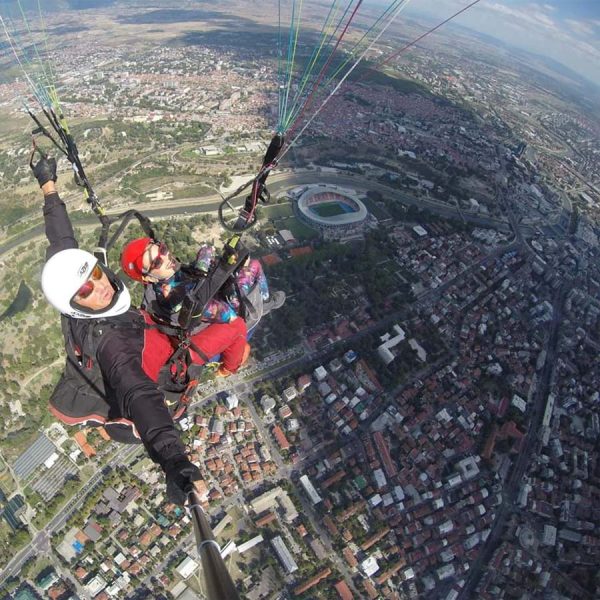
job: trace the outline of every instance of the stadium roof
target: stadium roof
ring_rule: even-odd
[[[350,225],[364,221],[368,215],[367,209],[363,203],[350,192],[346,190],[342,191],[335,188],[327,188],[319,187],[310,189],[303,193],[298,202],[298,210],[308,219],[323,226],[339,226]],[[310,202],[314,197],[323,199],[323,203],[338,201],[344,202],[344,200],[358,208],[358,210],[333,216],[321,216],[310,210]]]

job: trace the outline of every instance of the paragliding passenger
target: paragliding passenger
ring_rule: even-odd
[[[180,264],[165,244],[147,236],[130,241],[124,248],[121,257],[121,267],[128,276],[145,284],[143,306],[157,322],[177,327],[178,315],[185,295],[198,280],[208,275],[219,258],[214,247],[206,244],[201,246],[192,264]],[[249,331],[257,324],[261,316],[281,307],[285,300],[285,293],[280,291],[270,293],[268,283],[260,262],[249,258],[225,287],[205,305],[200,314],[191,323],[192,342],[212,323],[229,323],[240,315],[245,315]],[[229,373],[227,365],[222,364],[216,375],[226,377]]]
[[[44,194],[43,212],[49,245],[42,274],[42,290],[50,304],[61,312],[68,359],[64,373],[51,399],[51,411],[68,424],[86,423],[103,424],[107,432],[116,440],[130,443],[141,440],[152,460],[161,466],[166,475],[168,497],[173,503],[184,504],[184,491],[190,482],[200,478],[200,470],[186,457],[186,451],[165,402],[164,396],[156,384],[158,372],[173,350],[169,338],[154,328],[145,326],[149,318],[143,311],[131,307],[129,293],[121,280],[92,254],[79,248],[65,207],[56,190],[56,160],[44,156],[31,168]],[[221,352],[228,369],[235,371],[241,364],[245,350],[247,330],[243,319],[237,318],[226,323],[212,325],[195,338],[195,344],[207,356]]]

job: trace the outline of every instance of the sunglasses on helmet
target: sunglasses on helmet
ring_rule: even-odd
[[[90,276],[86,282],[79,288],[75,295],[81,299],[87,298],[91,295],[95,288],[95,281],[99,281],[103,275],[103,270],[97,263],[92,271]]]
[[[149,267],[144,273],[149,273],[154,270],[160,269],[170,253],[169,249],[164,242],[151,244],[158,247],[158,252],[156,257],[151,260]]]

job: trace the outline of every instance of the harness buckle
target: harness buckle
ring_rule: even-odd
[[[94,249],[93,254],[99,262],[101,262],[104,266],[108,266],[108,260],[106,248],[104,248],[100,246],[99,246]]]

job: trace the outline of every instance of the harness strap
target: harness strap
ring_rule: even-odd
[[[201,357],[204,362],[205,363],[211,362],[210,361],[210,357],[207,356],[203,351],[199,349],[197,345],[195,344],[190,340],[188,346],[197,354]]]
[[[193,287],[186,295],[183,301],[179,316],[179,325],[184,330],[188,329],[194,316],[202,313],[207,303],[212,299],[228,280],[246,260],[249,255],[249,251],[241,245],[236,251],[237,253],[231,263],[226,260],[221,259],[207,277],[200,280]]]

